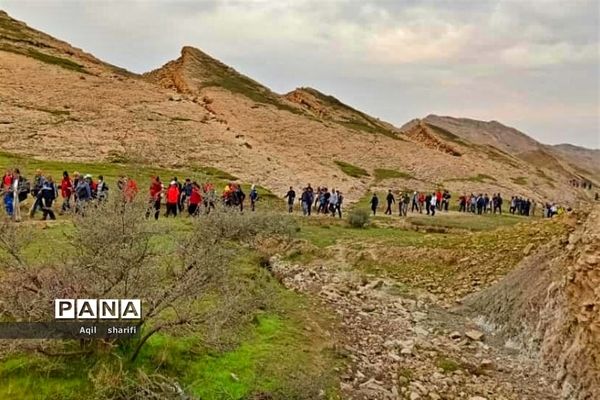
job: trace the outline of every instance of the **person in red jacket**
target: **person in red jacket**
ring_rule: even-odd
[[[162,182],[160,180],[159,176],[152,177],[149,192],[149,204],[148,209],[146,213],[146,218],[150,217],[151,210],[154,209],[154,216],[155,220],[158,220],[160,211],[163,188]]]
[[[71,197],[73,194],[73,183],[67,171],[64,171],[62,180],[60,186],[61,196],[63,199],[62,207],[61,208],[62,212],[67,212],[71,207],[70,205]]]
[[[190,197],[189,196],[188,212],[190,216],[197,216],[198,214],[199,205],[202,201],[201,189],[199,185],[195,182],[193,182]]]
[[[139,190],[136,181],[131,178],[127,177],[126,176],[123,180],[123,198],[125,202],[132,202]]]
[[[177,185],[177,181],[172,180],[166,194],[166,218],[170,215],[177,216],[179,198],[180,194],[179,189]]]

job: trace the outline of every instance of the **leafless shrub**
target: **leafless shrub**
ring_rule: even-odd
[[[255,305],[256,298],[243,282],[235,278],[230,263],[235,256],[240,243],[251,246],[262,237],[270,235],[289,235],[294,229],[290,221],[274,215],[253,213],[244,214],[222,208],[195,221],[190,232],[169,232],[161,225],[145,218],[146,203],[142,200],[125,202],[115,197],[111,201],[87,206],[83,213],[74,216],[74,231],[67,239],[70,250],[60,262],[29,263],[23,255],[25,242],[15,225],[0,225],[0,253],[4,253],[10,258],[0,276],[0,316],[16,321],[47,321],[52,314],[52,303],[55,298],[140,298],[143,302],[143,320],[140,324],[142,333],[133,346],[128,346],[130,359],[134,360],[147,340],[157,332],[166,330],[203,332],[206,337],[215,337],[217,332],[252,315],[247,311]],[[98,339],[84,343],[86,352],[107,349],[106,342]],[[176,248],[166,253],[159,244],[171,235],[176,235]]]

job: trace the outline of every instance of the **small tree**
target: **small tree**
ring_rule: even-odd
[[[366,227],[369,223],[370,219],[370,215],[368,211],[360,208],[356,208],[351,211],[348,216],[348,222],[351,227],[356,228],[362,228]]]
[[[35,264],[23,255],[24,241],[20,240],[19,227],[9,223],[0,225],[0,251],[6,259],[0,278],[0,316],[4,319],[19,321],[45,321],[52,313],[52,303],[55,298],[141,298],[143,303],[143,315],[140,337],[124,346],[131,360],[135,360],[143,346],[151,336],[158,332],[175,327],[197,331],[200,326],[218,327],[245,313],[244,290],[233,276],[230,264],[240,243],[251,244],[263,235],[290,234],[294,228],[288,219],[269,214],[255,213],[241,214],[235,211],[221,209],[206,216],[194,220],[190,229],[176,232],[169,230],[167,226],[145,218],[146,203],[142,201],[124,202],[118,198],[107,202],[91,205],[73,219],[74,231],[67,236],[66,250],[60,260],[52,262],[43,258]],[[83,343],[83,351],[92,352],[105,341],[91,340]],[[174,244],[174,248],[165,249],[168,243]]]

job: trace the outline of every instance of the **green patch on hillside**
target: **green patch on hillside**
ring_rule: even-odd
[[[359,178],[369,176],[369,174],[366,170],[362,168],[343,161],[335,160],[334,159],[334,163],[347,175],[352,177]]]
[[[448,130],[428,122],[424,122],[427,126],[443,139],[453,142],[466,147],[471,147],[471,143],[467,142],[457,135],[453,133]]]
[[[406,172],[399,171],[390,169],[375,169],[374,172],[375,179],[379,181],[387,179],[393,179],[397,178],[406,179],[415,179],[414,176]]]
[[[83,66],[75,62],[68,59],[55,56],[49,54],[43,53],[37,50],[30,48],[20,48],[6,44],[0,44],[0,50],[22,55],[33,58],[39,61],[73,71],[81,73],[88,73]]]
[[[337,120],[334,121],[346,127],[357,131],[361,131],[374,134],[380,134],[398,140],[402,140],[400,136],[395,132],[387,127],[376,119],[342,102],[334,96],[324,94],[312,88],[306,87],[300,89],[314,96],[323,103],[330,107],[336,108],[343,112],[353,115],[341,121]]]
[[[493,177],[489,175],[483,174],[477,174],[477,175],[469,177],[463,178],[455,178],[447,179],[447,181],[459,181],[472,182],[485,183],[490,181],[493,182],[497,182],[496,178]]]
[[[528,180],[527,179],[526,177],[520,176],[518,177],[512,177],[510,178],[513,183],[519,185],[527,185]]]

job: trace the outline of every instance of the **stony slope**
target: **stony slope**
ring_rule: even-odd
[[[2,13],[0,20],[0,136],[3,150],[52,159],[126,161],[172,166],[193,165],[215,166],[247,181],[261,184],[281,194],[290,185],[334,186],[344,191],[348,200],[361,198],[367,189],[391,187],[432,190],[442,185],[454,191],[502,192],[506,195],[519,194],[537,199],[576,202],[583,193],[567,186],[569,172],[543,170],[522,159],[490,146],[456,138],[428,125],[421,131],[405,134],[391,125],[363,113],[313,89],[306,88],[281,96],[197,49],[184,46],[180,58],[142,76],[119,69],[65,43],[32,29]],[[367,174],[356,176],[343,172],[337,160],[365,169]]]
[[[600,320],[598,316],[600,297],[597,289],[600,282],[600,207],[596,206],[589,215],[573,222],[574,228],[568,238],[557,238],[523,260],[519,267],[498,284],[468,299],[466,304],[474,315],[483,317],[486,326],[501,334],[512,347],[519,346],[520,350],[537,355],[545,366],[553,371],[563,399],[591,399],[600,392]]]

